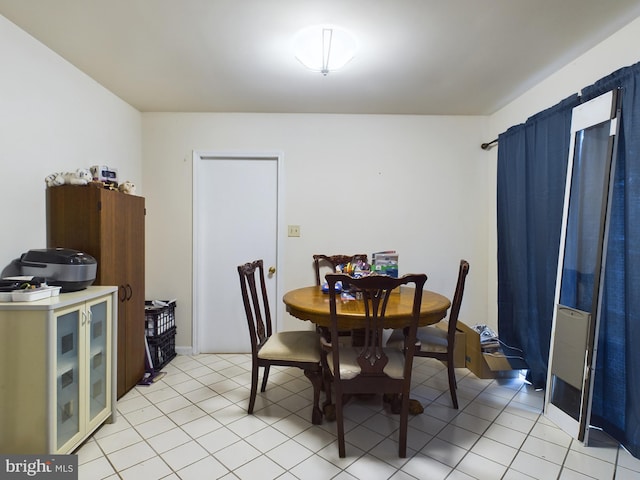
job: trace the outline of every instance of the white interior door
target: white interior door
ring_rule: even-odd
[[[272,316],[277,330],[279,309],[276,301],[278,297],[277,274],[267,274],[269,267],[277,268],[278,196],[278,180],[280,168],[280,155],[238,155],[234,156],[218,154],[194,153],[194,215],[193,222],[194,254],[193,258],[194,274],[194,322],[194,353],[250,353],[249,335],[241,295],[237,266],[253,260],[263,259]]]

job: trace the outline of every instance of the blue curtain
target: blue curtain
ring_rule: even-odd
[[[640,64],[621,69],[582,91],[584,101],[619,87],[621,96],[621,110],[614,186],[608,239],[603,298],[598,343],[591,423],[602,428],[619,441],[636,457],[640,457],[640,348],[640,243]]]
[[[530,369],[530,381],[537,387],[545,387],[554,299],[556,273],[572,109],[580,101],[584,102],[613,89],[620,88],[621,106],[614,188],[608,237],[603,299],[599,334],[591,424],[602,428],[620,442],[636,457],[640,457],[640,317],[640,63],[619,70],[583,90],[581,98],[574,96],[510,129],[499,137],[498,166],[498,326],[501,340],[520,350]]]
[[[530,118],[523,124],[515,126],[499,136],[497,180],[498,309],[498,327],[500,340],[509,346],[504,350],[511,356],[522,356],[529,367],[529,381],[537,388],[545,388],[553,312],[559,243],[561,234],[567,159],[569,150],[572,108],[579,103],[578,95],[572,95],[555,106]]]

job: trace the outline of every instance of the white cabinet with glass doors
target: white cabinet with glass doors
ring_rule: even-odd
[[[71,452],[104,422],[115,420],[116,328],[117,287],[98,286],[32,302],[0,302],[0,403],[4,406],[0,411],[0,451],[7,453],[63,454]]]

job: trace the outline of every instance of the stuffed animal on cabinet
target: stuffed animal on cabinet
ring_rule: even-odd
[[[51,187],[63,185],[65,181],[61,173],[52,173],[45,178],[45,182],[47,187]]]
[[[66,184],[69,185],[87,185],[93,178],[91,172],[87,169],[80,168],[73,172],[56,172],[49,175],[45,178],[46,187],[52,187]]]
[[[119,185],[118,190],[123,193],[132,195],[135,194],[135,188],[136,190],[135,184],[130,181],[127,180]]]

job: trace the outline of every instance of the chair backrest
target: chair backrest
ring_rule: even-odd
[[[455,291],[451,306],[449,318],[448,333],[449,339],[451,342],[455,335],[459,313],[464,292],[466,278],[469,270],[469,263],[464,259],[460,261],[458,277]]]
[[[260,347],[272,333],[272,325],[265,281],[264,272],[263,260],[261,259],[238,266],[238,271],[240,280],[242,296],[250,334],[251,340],[252,353],[256,354]]]
[[[417,327],[420,314],[423,287],[427,279],[426,274],[410,274],[397,278],[384,275],[373,274],[359,278],[353,278],[344,274],[327,274],[326,277],[329,287],[331,323],[331,339],[338,339],[337,303],[340,293],[336,292],[335,285],[339,280],[344,284],[348,283],[361,294],[364,305],[365,314],[362,320],[362,328],[364,332],[364,345],[360,348],[357,360],[361,370],[360,375],[365,376],[387,376],[383,371],[388,359],[383,348],[383,332],[387,306],[393,290],[403,285],[414,284],[415,289],[408,335],[405,345],[405,365],[404,378],[410,378],[412,360],[415,349]],[[339,351],[341,347],[333,345],[334,375],[339,375],[340,369]]]
[[[316,279],[316,285],[321,285],[321,280],[320,269],[323,264],[331,267],[331,272],[336,272],[336,267],[341,264],[354,263],[360,260],[366,263],[368,262],[368,258],[366,254],[346,255],[334,255],[314,254],[313,256]]]

